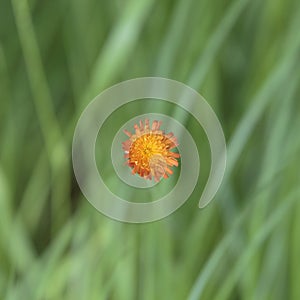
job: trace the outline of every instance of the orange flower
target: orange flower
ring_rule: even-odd
[[[149,121],[147,118],[144,125],[142,121],[139,122],[139,127],[136,123],[134,126],[135,132],[133,134],[126,130],[123,132],[130,138],[122,143],[125,154],[124,156],[127,160],[127,164],[132,170],[132,174],[137,174],[146,179],[152,179],[152,175],[156,181],[159,181],[161,177],[167,178],[174,172],[169,168],[173,166],[178,166],[177,158],[181,157],[179,153],[169,151],[177,146],[178,146],[177,140],[172,133],[165,134],[162,130],[159,130],[161,122],[154,120],[150,129]]]

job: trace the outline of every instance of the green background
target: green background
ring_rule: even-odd
[[[118,299],[264,299],[300,299],[300,137],[300,85],[300,2],[296,0],[177,0],[82,1],[78,0],[0,0],[0,299]],[[197,209],[199,193],[195,191],[186,204],[169,217],[153,223],[136,225],[117,222],[97,212],[82,195],[74,178],[71,161],[71,145],[75,125],[84,107],[99,93],[117,82],[143,76],[163,76],[180,81],[192,87],[205,97],[216,113],[222,124],[228,147],[227,169],[221,188],[209,206],[202,210]],[[206,138],[199,137],[197,141],[204,169],[208,170],[210,157]],[[185,117],[183,121],[195,138],[199,129],[192,119]],[[175,117],[175,109],[162,106],[161,111]],[[201,193],[205,180],[204,174],[196,189]],[[123,122],[132,114],[132,109],[127,108]]]

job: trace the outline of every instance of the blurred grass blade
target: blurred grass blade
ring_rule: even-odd
[[[98,58],[96,59],[95,66],[92,72],[90,82],[83,96],[83,103],[85,103],[99,93],[105,87],[113,81],[116,75],[120,72],[120,68],[123,68],[126,63],[128,57],[133,50],[137,42],[144,23],[150,12],[154,0],[131,0],[125,7],[123,14],[117,22],[100,52]]]
[[[171,69],[174,64],[176,54],[184,37],[186,23],[188,19],[190,13],[191,5],[193,2],[193,0],[179,0],[175,5],[169,27],[166,36],[163,41],[161,49],[159,53],[156,70],[156,76],[170,76]]]
[[[254,238],[250,242],[245,250],[240,257],[236,260],[234,268],[230,270],[224,282],[218,289],[218,291],[214,299],[228,299],[230,293],[233,288],[235,283],[238,279],[246,270],[251,258],[255,255],[259,248],[278,224],[283,218],[293,207],[296,201],[298,201],[300,194],[300,189],[292,192],[281,203],[271,214],[269,218],[263,225]]]
[[[226,11],[222,19],[216,29],[212,34],[208,41],[204,51],[196,62],[194,67],[188,80],[188,84],[192,87],[197,90],[201,86],[210,67],[218,51],[243,10],[246,6],[249,0],[236,0],[231,3],[229,7]]]

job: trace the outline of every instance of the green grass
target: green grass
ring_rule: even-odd
[[[191,299],[273,299],[300,299],[300,193],[299,189],[300,143],[300,107],[299,103],[300,81],[300,2],[296,0],[275,0],[259,1],[235,0],[227,1],[191,0],[69,1],[3,0],[0,5],[0,287],[0,299],[118,299]],[[169,217],[157,222],[136,225],[116,222],[97,212],[82,195],[74,178],[71,160],[71,148],[74,128],[82,110],[102,90],[122,80],[145,76],[163,76],[184,82],[202,94],[214,109],[222,124],[227,142],[228,158],[225,178],[213,202],[203,210],[198,209],[199,194],[207,178],[210,156],[207,143],[192,118],[176,109],[160,103],[154,108],[177,117],[189,128],[201,152],[201,178],[195,191],[185,205]],[[125,107],[113,126],[125,123],[136,111]],[[112,187],[119,186],[112,175],[109,179]],[[104,162],[104,170],[111,170],[110,161]],[[146,104],[141,113],[152,107]]]

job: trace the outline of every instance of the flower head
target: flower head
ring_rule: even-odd
[[[178,145],[176,137],[171,133],[165,134],[161,129],[160,131],[161,122],[154,120],[150,129],[149,119],[146,119],[144,124],[141,120],[138,127],[137,123],[134,125],[135,133],[132,133],[126,130],[123,132],[130,138],[122,143],[127,165],[132,169],[132,174],[137,174],[146,179],[152,179],[152,175],[156,181],[159,181],[162,177],[166,178],[174,172],[169,168],[173,166],[178,166],[177,158],[179,158],[181,154],[170,151]]]

